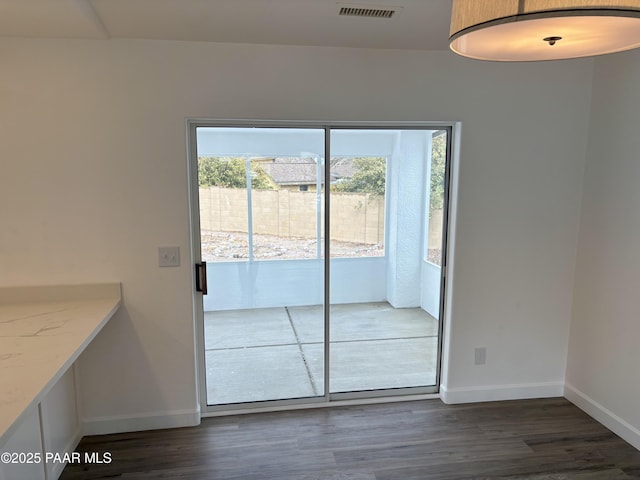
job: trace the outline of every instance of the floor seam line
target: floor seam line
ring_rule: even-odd
[[[312,376],[300,339],[294,324],[289,308],[286,305],[284,308],[286,312],[289,321],[295,337],[297,342],[298,348],[300,352],[307,374],[309,380],[311,385],[314,396],[318,396],[318,391]]]
[[[234,350],[255,349],[262,348],[281,347],[294,346],[298,343],[283,343],[281,344],[276,344],[254,345],[242,346],[224,347],[220,347],[205,349],[205,352],[215,351]]]

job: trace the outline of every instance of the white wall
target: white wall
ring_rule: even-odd
[[[0,285],[122,281],[124,306],[82,357],[83,413],[92,431],[174,425],[198,421],[192,314],[192,274],[190,266],[185,117],[214,117],[391,121],[431,120],[463,122],[454,279],[444,384],[451,398],[465,399],[496,386],[526,385],[532,393],[564,379],[576,239],[592,68],[592,60],[509,65],[469,61],[444,52],[237,45],[131,40],[87,41],[0,39],[0,133],[0,226]],[[182,248],[181,268],[157,268],[157,246],[174,244]],[[472,366],[474,345],[487,346],[487,364],[481,368]],[[497,393],[507,397],[514,392],[507,387]]]
[[[207,263],[207,277],[210,293],[204,297],[204,311],[289,306],[319,305],[324,303],[324,263],[320,260],[279,260],[275,261],[233,262]],[[367,258],[337,258],[331,260],[330,300],[332,304],[378,302],[386,301],[386,259],[382,257],[369,257]]]
[[[440,306],[441,270],[441,266],[423,260],[421,263],[421,284],[422,288],[420,306],[424,310],[438,320],[440,316]]]
[[[640,281],[640,136],[637,129],[640,121],[640,50],[597,59],[595,69],[592,111],[581,223],[567,374],[567,397],[579,405],[640,449],[640,385],[638,381],[640,322],[640,297],[637,292]]]
[[[424,242],[423,238],[425,210],[424,205],[425,189],[428,184],[426,170],[431,161],[431,131],[408,130],[399,135],[396,147],[389,163],[387,192],[389,197],[386,219],[387,233],[386,249],[388,258],[387,279],[387,300],[395,308],[408,308],[420,306],[421,294],[421,263]]]

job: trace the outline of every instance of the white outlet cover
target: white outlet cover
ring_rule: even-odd
[[[482,365],[486,364],[486,347],[476,347],[474,350],[474,364],[477,365]]]
[[[158,263],[159,267],[176,267],[180,266],[180,247],[158,247]]]

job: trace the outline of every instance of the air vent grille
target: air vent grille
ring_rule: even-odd
[[[397,10],[385,8],[375,8],[353,7],[341,7],[338,15],[351,16],[365,17],[374,18],[392,18],[396,11]]]

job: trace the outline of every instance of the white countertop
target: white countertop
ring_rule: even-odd
[[[0,288],[0,446],[5,442],[22,416],[31,407],[37,405],[68,369],[121,305],[120,284],[101,284],[101,285],[45,287],[10,287]]]

